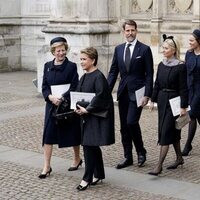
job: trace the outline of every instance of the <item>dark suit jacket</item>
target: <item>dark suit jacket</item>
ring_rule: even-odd
[[[135,101],[135,90],[137,90],[144,86],[145,86],[145,96],[151,97],[153,85],[153,62],[152,53],[150,47],[138,41],[137,41],[132,55],[130,64],[129,71],[126,70],[126,68],[123,57],[124,53],[125,45],[125,43],[118,45],[115,49],[113,58],[110,70],[108,76],[108,80],[107,78],[111,91],[112,91],[116,81],[119,73],[120,73],[120,81],[117,93],[117,97],[119,100],[119,97],[122,92],[127,85],[130,100]]]

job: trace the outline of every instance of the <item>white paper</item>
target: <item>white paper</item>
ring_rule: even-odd
[[[95,93],[91,93],[79,92],[70,92],[71,105],[71,109],[76,109],[76,104],[78,101],[82,101],[82,100],[90,102],[93,98],[95,95]]]
[[[180,115],[180,104],[181,106],[180,101],[181,101],[180,96],[173,98],[169,100],[172,111],[173,116],[175,116]],[[190,109],[190,107],[188,107],[187,110],[188,112]]]
[[[53,96],[55,96],[59,98],[61,98],[63,94],[69,90],[70,86],[70,84],[64,84],[60,85],[52,85],[51,88],[51,92]]]
[[[143,104],[142,103],[141,101],[144,96],[145,90],[145,86],[141,88],[140,89],[135,91],[136,100],[137,104],[137,107],[139,107]]]

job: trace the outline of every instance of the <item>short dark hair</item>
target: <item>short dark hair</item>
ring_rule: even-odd
[[[94,59],[95,60],[94,65],[95,67],[97,64],[98,58],[98,54],[97,50],[93,47],[87,47],[89,48],[82,49],[80,52],[87,55],[90,59]]]
[[[123,24],[122,26],[125,31],[125,26],[127,25],[131,25],[135,27],[136,30],[137,28],[137,23],[133,20],[126,20]]]

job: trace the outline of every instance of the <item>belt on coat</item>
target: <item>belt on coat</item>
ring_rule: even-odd
[[[175,92],[177,91],[173,89],[163,88],[162,91],[165,92]]]

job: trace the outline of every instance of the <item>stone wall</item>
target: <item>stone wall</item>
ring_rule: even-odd
[[[47,24],[47,20],[49,19],[50,4],[50,0],[5,0],[0,0],[0,71],[8,71],[19,70],[24,69],[37,71],[37,64],[36,59],[38,55],[38,51],[44,43],[45,39],[44,33],[40,30]]]
[[[0,72],[3,71],[9,71],[16,70],[20,69],[21,65],[20,64],[21,56],[20,47],[21,49],[20,42],[20,37],[21,39],[20,32],[20,2],[19,0],[13,1],[15,0],[7,0],[6,2],[4,1],[0,1]],[[17,5],[13,6],[11,6],[15,4]]]
[[[37,70],[37,63],[36,61],[38,56],[38,52],[44,44],[45,38],[45,34],[41,31],[44,26],[46,26],[47,22],[49,18],[50,10],[50,1],[48,0],[21,0],[21,65],[22,69],[33,70]]]
[[[21,0],[0,0],[0,70],[15,70],[19,69],[34,70],[38,70],[38,78],[41,80],[44,62],[53,58],[49,52],[49,41],[56,36],[62,36],[66,37],[71,48],[67,56],[79,65],[79,50],[87,46],[93,46],[97,48],[100,55],[99,66],[104,73],[107,74],[112,58],[114,47],[118,44],[124,41],[123,35],[121,33],[121,25],[125,19],[134,19],[138,24],[138,39],[141,41],[150,45],[153,51],[155,67],[162,57],[161,51],[162,35],[163,33],[176,36],[180,41],[181,46],[182,58],[184,58],[184,54],[188,47],[188,37],[194,28],[200,28],[200,0],[107,0]],[[79,67],[79,74],[83,73]]]

